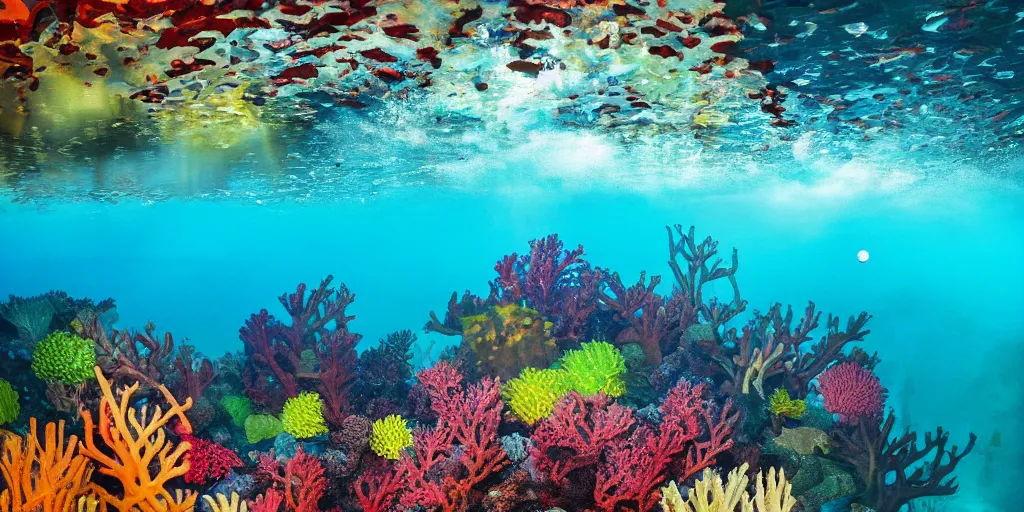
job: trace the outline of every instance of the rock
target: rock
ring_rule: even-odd
[[[820,449],[824,453],[828,453],[831,449],[831,442],[827,433],[821,430],[808,427],[799,427],[790,429],[784,428],[782,434],[775,438],[774,443],[781,447],[790,449],[801,455],[811,455],[815,454],[815,448]]]

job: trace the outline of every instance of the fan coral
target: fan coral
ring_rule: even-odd
[[[0,425],[10,423],[16,420],[20,414],[20,410],[19,395],[17,391],[13,389],[10,383],[0,377]]]
[[[804,400],[793,400],[785,389],[779,388],[769,397],[769,409],[774,415],[797,419],[801,418],[806,410],[806,404]]]
[[[253,414],[252,403],[248,398],[236,395],[229,395],[222,398],[220,402],[222,406],[231,417],[234,424],[239,427],[243,427],[246,423],[247,418]]]
[[[88,459],[77,453],[78,437],[72,436],[65,441],[64,432],[64,422],[48,423],[44,428],[44,438],[38,437],[36,418],[30,418],[29,432],[25,439],[13,434],[5,436],[0,457],[0,469],[7,488],[0,493],[0,512],[40,510],[58,512],[73,510],[77,500],[87,492],[92,470],[89,466]]]
[[[34,342],[42,338],[47,334],[56,311],[53,304],[46,295],[24,298],[11,295],[7,303],[0,305],[0,316],[16,327],[19,337],[26,342]]]
[[[563,397],[568,390],[566,374],[563,370],[524,368],[519,377],[508,381],[503,390],[503,394],[513,413],[527,424],[532,425],[541,419],[549,416],[554,408],[555,404]]]
[[[172,420],[177,419],[179,430],[191,433],[191,424],[184,413],[191,408],[191,398],[181,405],[163,385],[157,388],[170,407],[165,410],[158,406],[151,410],[144,404],[140,411],[130,406],[132,397],[139,389],[138,383],[122,389],[118,399],[98,366],[95,372],[102,395],[97,416],[103,420],[95,423],[91,411],[82,411],[81,415],[84,423],[84,436],[79,451],[98,465],[100,472],[118,480],[123,495],[119,498],[95,482],[90,485],[90,490],[104,502],[121,512],[189,512],[197,499],[194,493],[183,494],[179,491],[174,495],[164,486],[172,479],[185,475],[189,470],[185,455],[191,446],[185,441],[176,446],[169,441],[164,429]],[[103,450],[97,444],[97,437],[103,444]],[[151,466],[150,461],[159,460],[158,464]]]
[[[819,376],[819,389],[824,401],[824,407],[828,412],[839,415],[839,422],[855,424],[862,418],[872,418],[881,417],[887,392],[876,375],[855,363],[844,363],[829,368]]]
[[[582,344],[581,349],[566,351],[560,363],[567,373],[567,378],[570,388],[584,395],[590,395],[601,393],[614,397],[622,396],[625,392],[625,384],[621,376],[626,372],[625,361],[619,350],[609,343],[595,341]]]
[[[401,451],[413,445],[413,438],[405,419],[398,415],[390,415],[385,418],[375,421],[372,426],[372,431],[370,439],[370,448],[378,455],[387,459],[395,460],[399,459]]]
[[[297,439],[303,439],[327,433],[328,429],[323,414],[323,402],[318,393],[302,392],[297,396],[287,400],[282,411],[280,418],[285,432],[289,433]]]
[[[244,423],[244,427],[247,439],[250,444],[254,444],[264,440],[273,438],[284,432],[284,427],[281,421],[275,416],[254,414],[247,417]]]
[[[94,344],[90,341],[66,332],[55,332],[50,334],[38,343],[32,357],[32,370],[41,379],[49,381],[55,381],[65,384],[78,384],[93,378],[93,368],[96,364],[96,354]]]

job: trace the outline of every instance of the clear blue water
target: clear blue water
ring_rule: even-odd
[[[1009,1],[963,6],[924,2],[879,6],[872,2],[816,6],[768,1],[744,6],[776,21],[770,28],[743,23],[744,58],[776,61],[773,73],[746,75],[743,82],[714,81],[666,95],[650,121],[642,113],[609,120],[565,115],[568,92],[589,85],[570,71],[543,73],[527,82],[496,65],[488,93],[470,97],[458,86],[423,92],[384,88],[363,111],[335,106],[342,85],[313,83],[280,92],[299,101],[267,104],[287,121],[260,119],[256,126],[215,142],[201,125],[175,131],[133,110],[65,100],[86,93],[46,76],[31,115],[15,119],[9,87],[0,94],[0,255],[0,294],[29,296],[60,288],[75,297],[116,298],[119,327],[140,327],[150,320],[211,356],[242,350],[237,329],[260,307],[284,314],[276,297],[331,274],[355,293],[353,329],[363,335],[360,351],[398,329],[414,329],[420,336],[415,364],[426,367],[459,338],[420,332],[431,311],[442,312],[452,291],[486,294],[495,261],[550,233],[584,247],[587,260],[633,281],[642,271],[667,277],[659,291],[671,293],[665,226],[680,222],[739,250],[738,282],[749,312],[779,302],[801,308],[809,301],[843,318],[866,310],[873,315],[863,347],[883,359],[877,370],[902,426],[928,431],[941,424],[961,446],[974,431],[979,446],[956,470],[962,487],[955,500],[913,510],[1006,511],[1018,506],[1024,459],[1024,156],[1020,144],[1024,122],[1022,11]],[[785,86],[790,127],[771,126],[771,115],[739,97],[768,84]],[[501,60],[508,35],[491,30],[472,41],[479,70]],[[259,52],[267,30],[241,42],[259,55],[250,71],[265,80],[285,65]],[[713,95],[730,122],[708,128],[695,105]],[[638,85],[641,77],[603,68],[593,75]],[[460,60],[460,69],[439,71],[459,77],[475,68]],[[729,286],[718,282],[709,292],[729,296]],[[934,24],[947,17],[955,32]],[[964,15],[976,25],[962,29]]]

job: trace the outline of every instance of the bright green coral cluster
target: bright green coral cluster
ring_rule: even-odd
[[[285,431],[298,439],[304,439],[328,433],[328,429],[322,412],[323,402],[318,393],[302,392],[296,397],[290,398],[285,403],[280,418]]]
[[[567,350],[560,362],[561,367],[565,370],[570,388],[584,395],[593,395],[601,392],[612,397],[619,397],[625,394],[626,388],[625,383],[622,377],[626,371],[625,360],[619,350],[611,344],[606,342],[593,341],[589,343],[583,343],[580,350]]]
[[[387,459],[398,460],[401,451],[413,445],[413,437],[405,419],[398,415],[390,415],[385,418],[377,420],[372,425],[370,440],[370,448],[378,455]]]
[[[798,419],[802,417],[806,410],[806,404],[804,400],[793,400],[785,389],[779,387],[769,398],[769,409],[774,415]]]
[[[525,368],[518,377],[507,382],[503,390],[504,398],[515,415],[531,426],[537,421],[550,415],[556,403],[568,392],[575,391],[585,396],[603,393],[612,397],[620,397],[626,392],[626,386],[622,376],[626,373],[625,360],[619,350],[609,343],[596,341],[582,344],[581,349],[566,351],[558,363],[559,369]]]
[[[565,370],[525,368],[518,377],[509,381],[503,391],[506,402],[515,415],[530,425],[541,419],[550,415],[555,405],[569,390]]]
[[[284,427],[281,421],[276,417],[269,415],[254,414],[247,417],[244,422],[244,427],[247,439],[250,444],[254,444],[264,440],[274,438],[284,432]]]
[[[248,417],[253,414],[252,403],[247,397],[236,395],[227,395],[222,398],[220,403],[231,417],[234,424],[240,427],[244,426]]]
[[[19,395],[17,391],[13,389],[10,383],[4,379],[0,379],[0,425],[11,423],[17,419],[20,413]]]
[[[50,334],[38,343],[33,354],[31,368],[40,379],[74,385],[82,383],[95,378],[94,369],[96,362],[96,356],[94,343],[76,335],[64,332],[55,332]]]

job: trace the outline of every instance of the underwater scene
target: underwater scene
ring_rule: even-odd
[[[1017,0],[0,0],[0,512],[1004,512],[1021,510],[1024,452],[1024,3]]]

